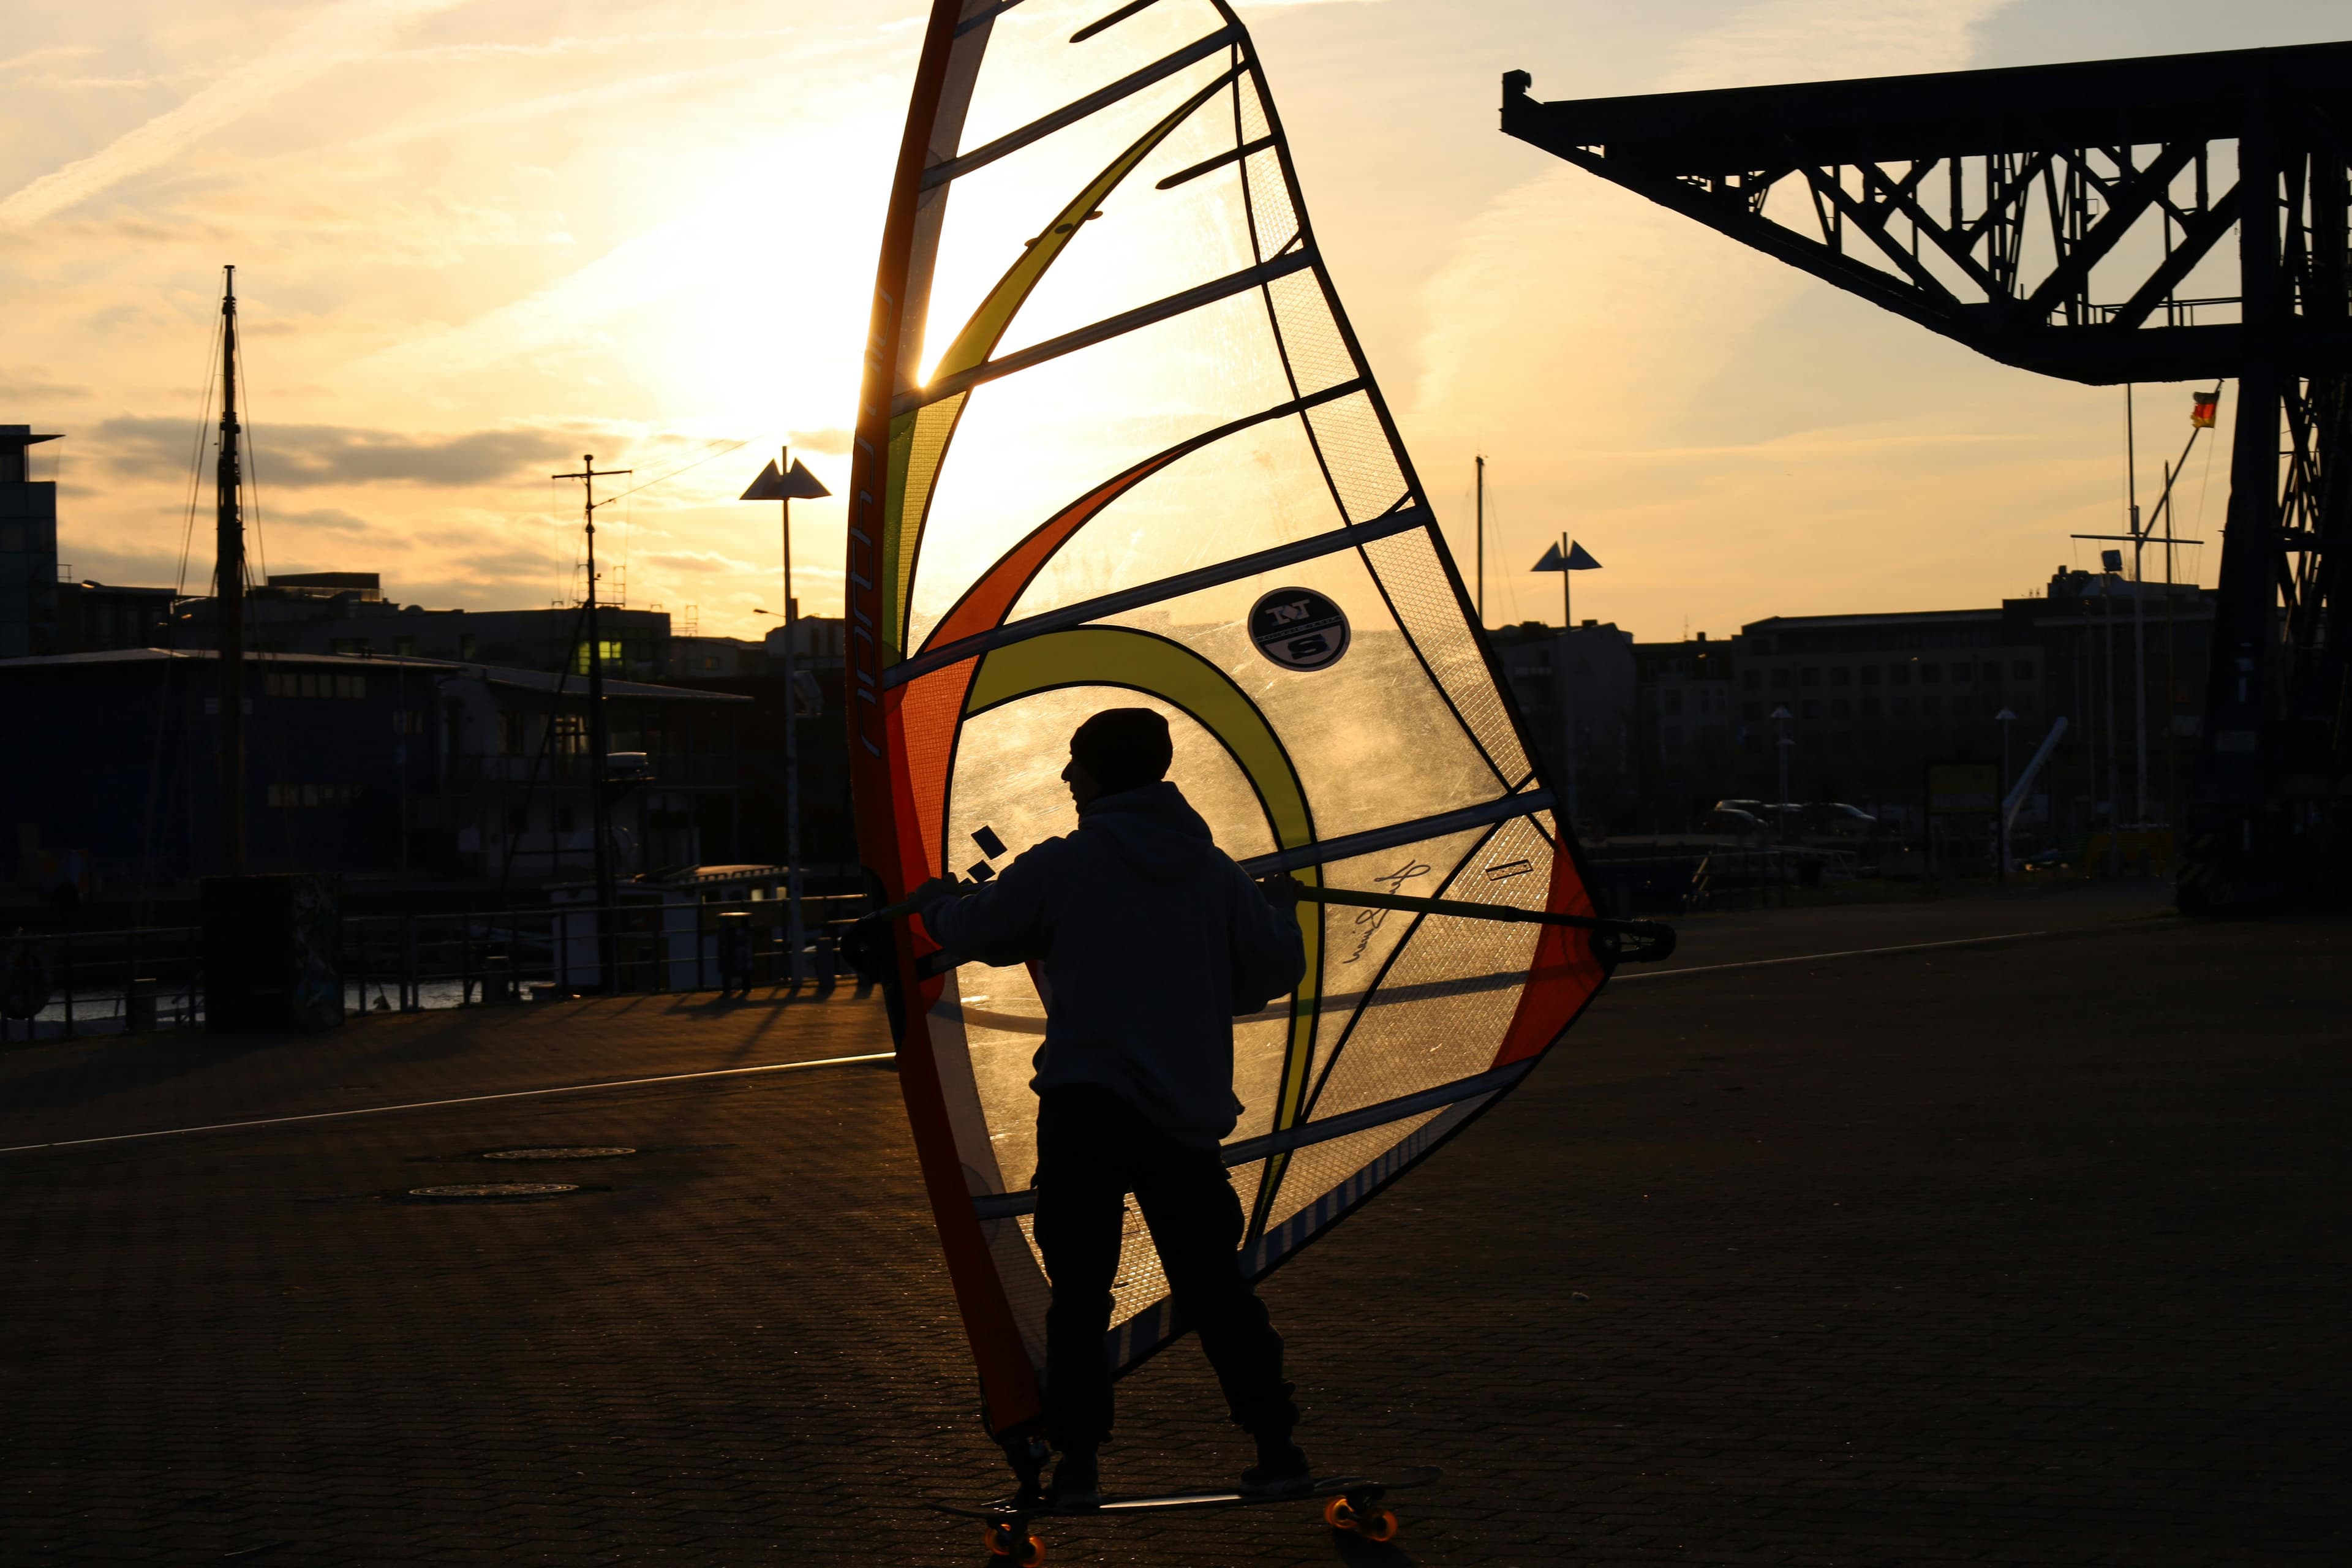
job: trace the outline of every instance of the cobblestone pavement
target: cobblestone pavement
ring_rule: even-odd
[[[2352,923],[2139,920],[2029,942],[1688,973],[1616,986],[1518,1095],[1268,1283],[1302,1385],[1309,1452],[1328,1464],[1438,1463],[1446,1478],[1401,1500],[1408,1529],[1391,1548],[1329,1535],[1304,1505],[1048,1527],[1055,1563],[2335,1563],[2347,1560],[2343,1116]],[[887,1067],[853,1064],[0,1154],[0,1560],[13,1563],[980,1563],[977,1531],[911,1503],[996,1489],[1001,1466],[974,1426],[970,1376]],[[877,1007],[845,998],[818,1004],[656,999],[367,1021],[305,1041],[46,1044],[0,1053],[0,1144],[849,1055],[882,1047]],[[1122,1384],[1122,1438],[1106,1456],[1120,1487],[1200,1483],[1244,1462],[1196,1350],[1183,1343]],[[535,1201],[433,1202],[410,1189],[490,1180],[576,1183]],[[602,1162],[501,1165],[484,1152],[558,1143],[634,1148]]]

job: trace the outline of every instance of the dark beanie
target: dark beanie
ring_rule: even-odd
[[[1168,723],[1159,712],[1145,708],[1120,708],[1101,710],[1082,723],[1070,739],[1071,754],[1107,795],[1138,788],[1163,778],[1173,755]]]

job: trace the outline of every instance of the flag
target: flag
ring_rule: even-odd
[[[2198,391],[2192,393],[2193,405],[2191,417],[2192,427],[2211,428],[2215,424],[2219,395],[2219,388],[2212,391]]]
[[[1601,564],[1579,544],[1571,540],[1566,562],[1563,565],[1559,546],[1556,544],[1549,546],[1542,558],[1530,569],[1538,572],[1555,572],[1598,569]]]

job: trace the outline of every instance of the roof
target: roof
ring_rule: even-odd
[[[587,696],[585,677],[409,656],[370,658],[348,655],[249,651],[244,658],[260,665],[349,670],[388,668],[441,670],[482,680],[490,685],[553,694],[561,680],[567,695]],[[0,659],[0,673],[26,669],[216,660],[217,650],[141,648]],[[607,678],[603,683],[607,697],[641,700],[673,700],[719,703],[750,703],[747,696]]]
[[[1742,637],[1764,631],[1855,629],[1921,625],[1997,622],[2003,618],[2004,612],[1999,608],[1945,611],[1897,612],[1798,616],[1774,616],[1742,626]]]

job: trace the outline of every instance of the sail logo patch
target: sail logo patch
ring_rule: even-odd
[[[1264,595],[1252,608],[1248,627],[1253,642],[1266,658],[1287,668],[1305,671],[1323,668],[1336,662],[1349,648],[1350,632],[1346,616],[1331,599],[1318,592],[1301,588],[1283,588]]]

